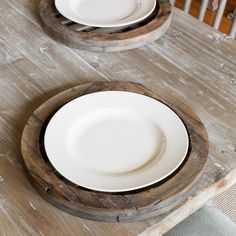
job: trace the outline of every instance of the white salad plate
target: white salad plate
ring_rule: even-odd
[[[45,131],[44,142],[46,153],[50,161],[57,171],[67,179],[76,184],[83,187],[99,191],[112,192],[118,192],[134,190],[151,185],[165,178],[175,171],[181,164],[184,160],[188,152],[189,142],[188,134],[184,124],[174,111],[162,103],[149,97],[135,93],[119,91],[106,91],[88,94],[75,99],[65,105],[57,111],[50,121]]]
[[[80,24],[91,26],[100,27],[114,27],[123,26],[135,23],[144,19],[151,14],[154,9],[156,5],[156,0],[55,0],[55,5],[57,9],[62,15],[70,20]]]

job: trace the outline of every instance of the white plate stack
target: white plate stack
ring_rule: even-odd
[[[84,25],[98,27],[118,27],[125,26],[136,23],[145,19],[152,13],[155,8],[156,4],[156,0],[65,0],[55,0],[55,5],[57,9],[63,16],[72,21]]]

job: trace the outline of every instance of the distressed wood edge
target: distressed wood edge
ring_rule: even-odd
[[[177,198],[172,204],[166,205],[161,208],[155,210],[155,209],[147,213],[140,215],[137,214],[130,217],[124,212],[117,213],[116,215],[110,216],[105,215],[99,216],[94,214],[94,211],[91,215],[88,211],[86,212],[83,208],[79,209],[74,209],[70,208],[62,203],[58,204],[55,200],[47,195],[45,191],[41,191],[43,190],[37,186],[33,180],[31,175],[27,169],[24,164],[24,166],[23,167],[27,178],[30,183],[34,189],[39,195],[40,197],[48,202],[58,209],[59,209],[69,214],[86,219],[101,222],[108,222],[112,223],[116,222],[123,223],[127,223],[138,222],[152,218],[169,211],[180,205],[184,204],[187,200],[186,200],[188,196],[192,194],[196,189],[199,186],[197,185],[202,176],[203,171],[199,176],[199,177],[195,179],[195,185],[191,185],[190,188],[185,190],[182,195]]]
[[[187,201],[180,207],[168,215],[162,220],[147,229],[139,234],[139,236],[159,236],[164,234],[169,230],[188,217],[203,206],[206,202],[217,196],[236,184],[236,168],[232,170],[228,173],[228,174],[218,181],[209,187],[203,190],[196,193],[193,197],[189,197]]]
[[[188,196],[191,196],[197,188],[198,186],[198,184],[202,177],[204,172],[204,169],[195,180],[194,182],[195,184],[189,187],[189,188],[182,192],[182,194],[177,197],[172,203],[173,204],[167,204],[162,207],[149,212],[140,216],[132,218],[131,217],[127,219],[126,218],[118,217],[118,222],[137,222],[148,219],[153,218],[162,214],[166,214],[164,213],[169,212],[173,209],[179,206],[184,204],[187,200]]]
[[[151,205],[149,210],[147,212],[135,208],[123,209],[116,209],[116,212],[111,214],[110,211],[104,212],[105,209],[101,211],[96,208],[90,208],[82,209],[85,207],[83,205],[74,207],[69,206],[62,203],[57,198],[54,203],[53,200],[54,200],[53,196],[48,196],[44,190],[37,187],[37,182],[32,184],[35,188],[37,192],[41,193],[43,198],[50,202],[55,206],[71,214],[83,217],[88,219],[95,220],[99,220],[99,216],[100,218],[103,213],[101,221],[115,222],[117,221],[121,222],[125,222],[136,221],[152,217],[160,214],[168,210],[173,208],[183,202],[192,192],[191,191],[199,180],[202,175],[203,170],[205,166],[206,162],[205,161],[202,171],[197,176],[195,175],[193,183],[186,187],[180,192],[174,194],[175,198],[173,202],[173,196],[165,198],[165,204],[157,204]],[[81,95],[85,92],[86,93],[92,93],[94,89],[97,91],[96,87],[103,86],[105,90],[109,90],[113,88],[117,83],[121,90],[126,88],[127,85],[133,86],[132,90],[137,90],[133,87],[137,87],[138,91],[148,96],[152,93],[155,97],[155,92],[141,84],[137,83],[124,82],[120,81],[112,81],[110,82],[98,82],[86,83],[79,85],[67,90],[60,93],[52,97],[53,98],[65,94],[69,91],[78,92],[75,88],[79,88],[83,87],[82,92],[80,90]],[[189,108],[194,117],[195,115],[199,122],[200,120],[196,113],[188,106],[184,102],[185,108]],[[208,139],[206,131],[202,123],[204,129],[200,132],[204,136],[205,134],[207,139]],[[31,184],[34,178],[34,175],[28,171],[28,173],[31,179]],[[208,147],[205,151],[205,153],[208,153]],[[171,99],[176,98],[172,95],[169,95],[173,98]],[[42,105],[48,102],[50,99],[42,104]],[[184,198],[182,202],[181,200],[182,196]],[[68,207],[71,209],[64,209]],[[95,213],[97,216],[93,217]],[[76,95],[80,96],[77,92]],[[106,212],[106,216],[103,215]],[[92,88],[92,91],[89,89]],[[207,157],[204,158],[207,159]]]
[[[164,22],[162,26],[155,30],[155,32],[150,32],[148,37],[148,39],[146,35],[139,36],[139,40],[137,40],[131,44],[130,43],[128,39],[126,43],[124,39],[122,41],[123,45],[121,45],[120,41],[109,43],[109,47],[107,41],[106,43],[102,42],[92,42],[88,41],[84,44],[83,41],[79,41],[75,44],[74,42],[66,42],[55,34],[48,30],[49,29],[43,28],[43,29],[52,39],[61,44],[72,48],[77,49],[84,51],[88,51],[101,53],[105,53],[121,51],[129,50],[139,48],[151,43],[157,40],[165,34],[169,28],[171,24],[172,18],[172,14],[171,14],[166,21],[167,22]]]
[[[44,31],[52,38],[56,41],[69,47],[73,48],[87,51],[100,52],[112,52],[132,49],[144,46],[154,41],[162,36],[168,29],[171,23],[172,15],[172,6],[168,0],[158,0],[159,2],[160,9],[156,17],[146,25],[128,32],[116,33],[116,36],[107,34],[104,36],[109,36],[105,40],[103,34],[93,33],[80,32],[76,32],[70,29],[66,25],[61,25],[54,21],[53,16],[47,16],[44,14],[42,9],[46,7],[44,5],[48,0],[41,0],[39,4],[39,12],[41,24]],[[51,20],[55,24],[49,24],[48,21]],[[160,19],[156,19],[159,15]],[[157,23],[158,27],[155,26]]]

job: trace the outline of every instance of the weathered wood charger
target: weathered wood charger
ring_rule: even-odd
[[[140,22],[128,26],[120,27],[104,28],[94,27],[78,24],[67,19],[60,14],[55,7],[54,0],[41,0],[39,7],[39,13],[41,18],[42,26],[46,33],[56,40],[70,47],[91,51],[102,52],[126,50],[143,46],[157,39],[163,35],[169,27],[171,20],[171,5],[168,0],[157,0],[157,4],[155,9],[149,17]]]
[[[203,124],[193,110],[175,97],[165,94],[157,94],[140,84],[125,82],[93,82],[74,87],[53,97],[37,108],[28,121],[24,129],[21,142],[21,147],[25,169],[31,183],[42,197],[50,202],[57,207],[72,214],[89,219],[101,221],[129,221],[140,220],[158,215],[171,209],[185,201],[195,188],[201,177],[207,159],[208,151],[208,139],[206,131]],[[66,103],[82,95],[100,91],[106,91],[108,90],[130,91],[146,95],[163,102],[174,110],[181,118],[185,124],[189,133],[190,139],[190,146],[188,154],[185,161],[178,170],[166,179],[158,183],[145,188],[129,192],[115,193],[104,193],[83,188],[70,182],[63,177],[53,168],[48,159],[44,150],[43,139],[45,129],[48,122],[54,113],[62,106]]]

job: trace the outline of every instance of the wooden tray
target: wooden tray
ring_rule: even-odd
[[[171,5],[168,0],[157,0],[157,6],[150,16],[141,22],[128,26],[122,27],[106,28],[92,27],[75,23],[67,19],[60,14],[55,7],[54,0],[41,0],[39,7],[39,12],[43,28],[47,34],[57,41],[71,47],[84,50],[102,52],[126,50],[143,46],[157,39],[163,35],[169,27],[171,19]]]
[[[22,154],[26,172],[31,183],[42,197],[57,207],[72,214],[89,219],[101,221],[129,221],[140,220],[158,215],[167,211],[175,207],[185,201],[195,188],[202,174],[207,159],[208,151],[208,138],[204,126],[192,109],[176,98],[167,94],[155,93],[140,84],[124,82],[95,82],[85,84],[72,88],[53,97],[37,108],[28,121],[23,131],[21,143]],[[163,102],[174,110],[182,119],[186,126],[190,136],[190,147],[188,157],[178,170],[169,177],[161,182],[139,190],[120,193],[105,193],[86,189],[71,183],[59,174],[51,165],[44,150],[43,141],[43,136],[46,125],[52,116],[61,106],[75,98],[82,95],[98,91],[106,91],[108,90],[129,91],[147,95]]]

